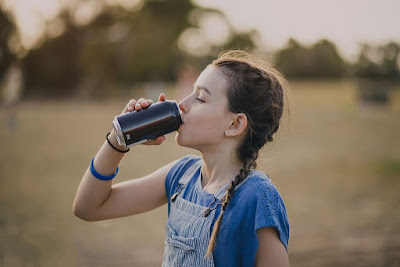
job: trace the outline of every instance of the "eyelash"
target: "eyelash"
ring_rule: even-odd
[[[199,98],[197,98],[195,99],[202,103],[205,103],[205,101]]]

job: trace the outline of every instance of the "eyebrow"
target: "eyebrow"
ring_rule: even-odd
[[[196,86],[196,88],[201,89],[208,93],[210,95],[212,95],[210,91],[205,87],[201,86]]]

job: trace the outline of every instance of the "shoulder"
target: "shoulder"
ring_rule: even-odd
[[[272,181],[265,173],[258,170],[252,170],[246,179],[236,187],[237,193],[233,196],[236,196],[241,203],[245,203],[250,206],[248,208],[254,209],[260,206],[262,206],[269,210],[277,210],[283,205],[283,200],[280,194],[275,186]]]
[[[272,181],[265,173],[258,170],[252,170],[249,174],[245,181],[238,185],[237,189],[246,193],[247,196],[257,199],[268,199],[273,200],[271,199],[277,200],[280,196],[278,191],[272,182]]]
[[[247,181],[244,185],[247,189],[253,193],[253,197],[257,198],[257,202],[261,202],[265,208],[268,213],[272,212],[279,213],[285,213],[286,215],[286,210],[283,199],[277,188],[275,186],[270,178],[266,174],[262,172],[257,170],[253,170],[250,174]]]

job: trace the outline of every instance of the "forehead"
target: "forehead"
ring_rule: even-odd
[[[199,86],[200,87],[205,87],[210,91],[212,95],[221,94],[225,94],[227,86],[227,82],[226,78],[222,75],[216,66],[210,65],[209,66],[205,68],[201,74],[199,76],[195,84],[195,87]]]

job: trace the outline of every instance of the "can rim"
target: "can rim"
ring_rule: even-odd
[[[172,100],[174,103],[177,110],[179,121],[180,119],[180,124],[183,124],[182,116],[179,108],[179,105],[176,100]]]
[[[116,138],[120,146],[128,147],[126,145],[126,144],[122,131],[120,124],[117,118],[119,116],[115,116],[114,120],[112,122],[117,135]]]

